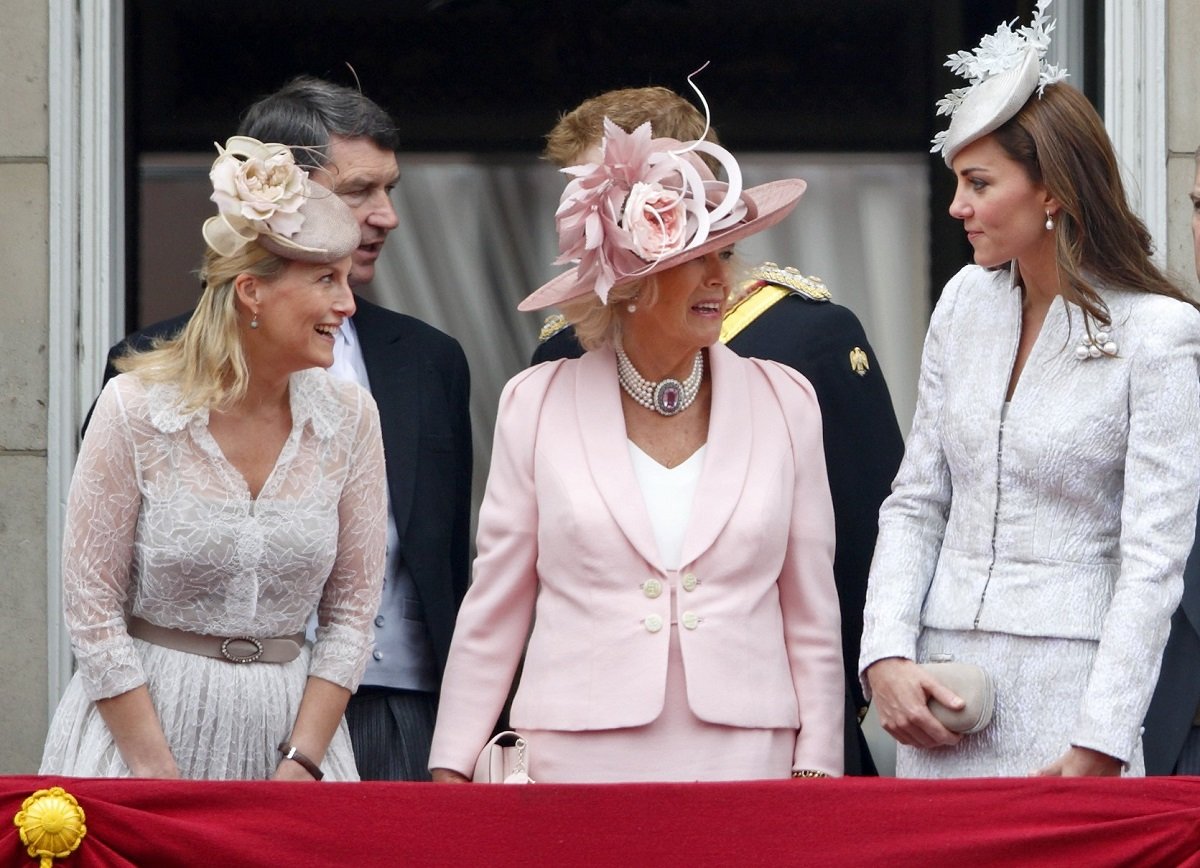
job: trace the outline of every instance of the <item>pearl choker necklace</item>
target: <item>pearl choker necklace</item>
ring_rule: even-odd
[[[682,382],[673,378],[666,378],[657,382],[648,381],[638,372],[620,345],[615,347],[617,358],[617,371],[621,387],[639,405],[665,416],[673,416],[687,409],[694,401],[698,393],[703,374],[703,352],[697,352],[691,374]]]

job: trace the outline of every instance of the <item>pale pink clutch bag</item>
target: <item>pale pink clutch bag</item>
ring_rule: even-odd
[[[475,783],[507,783],[520,784],[533,783],[528,774],[528,742],[524,737],[513,731],[504,731],[493,737],[485,746],[478,757],[472,778]]]

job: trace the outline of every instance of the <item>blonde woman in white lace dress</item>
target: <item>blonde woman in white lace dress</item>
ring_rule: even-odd
[[[949,213],[963,221],[976,261],[947,283],[932,318],[923,357],[917,408],[904,462],[880,516],[880,531],[870,577],[860,664],[884,728],[898,739],[897,775],[915,777],[1142,774],[1140,729],[1155,683],[1192,536],[1200,481],[1200,312],[1150,263],[1150,236],[1126,203],[1113,152],[1100,120],[1086,98],[1040,61],[1046,46],[1042,2],[1032,29],[1000,34],[990,49],[1012,64],[972,91],[957,109],[941,148],[959,184]],[[983,666],[996,681],[995,714],[988,729],[963,737],[944,728],[925,707],[928,698],[955,705],[958,699],[915,664],[948,659]]]
[[[80,453],[69,497],[63,559],[65,614],[78,667],[51,723],[40,772],[48,774],[206,779],[358,779],[342,712],[369,655],[383,569],[386,513],[382,446],[376,408],[369,394],[322,371],[333,362],[333,335],[355,307],[346,279],[360,230],[344,203],[309,181],[286,148],[235,137],[213,165],[214,197],[222,213],[206,222],[205,287],[197,310],[180,336],[123,361],[123,370],[102,392]],[[315,608],[320,625],[313,645],[303,642],[305,623]]]

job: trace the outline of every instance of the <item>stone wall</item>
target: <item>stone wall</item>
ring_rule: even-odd
[[[1191,229],[1192,205],[1188,197],[1193,185],[1195,174],[1194,154],[1200,143],[1200,55],[1196,52],[1200,42],[1200,10],[1194,0],[1168,0],[1167,42],[1167,123],[1169,218],[1167,245],[1167,265],[1200,298],[1200,290],[1194,265]]]
[[[0,714],[0,774],[35,772],[47,721],[47,580],[46,507],[49,271],[48,266],[48,14],[46,0],[6,0],[0,27],[0,45],[5,45],[5,62],[0,65],[0,188],[0,346],[0,589],[4,599],[0,609],[0,690],[4,710]]]

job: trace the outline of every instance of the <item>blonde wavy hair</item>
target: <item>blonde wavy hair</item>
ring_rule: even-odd
[[[256,243],[251,243],[234,256],[225,257],[208,248],[200,273],[203,289],[199,302],[188,323],[176,337],[156,339],[148,350],[130,352],[113,362],[119,371],[135,373],[146,382],[173,384],[181,391],[181,411],[186,413],[204,408],[222,410],[236,404],[246,393],[249,377],[240,335],[234,281],[243,272],[269,281],[278,277],[287,266],[287,260],[270,253]]]
[[[658,301],[658,285],[655,275],[612,288],[609,293],[607,303],[602,302],[598,296],[591,292],[578,299],[562,303],[559,308],[565,320],[573,326],[576,338],[585,351],[589,351],[611,345],[620,333],[621,323],[619,308],[635,299],[639,305],[651,306]]]
[[[590,292],[578,299],[562,303],[559,308],[565,320],[573,326],[577,340],[585,351],[589,351],[612,345],[622,329],[620,308],[635,299],[639,307],[651,307],[659,301],[660,289],[657,277],[664,272],[658,272],[633,282],[615,287],[609,291],[607,304],[602,303],[597,295]],[[724,264],[725,277],[732,304],[754,286],[747,261],[734,252]]]

